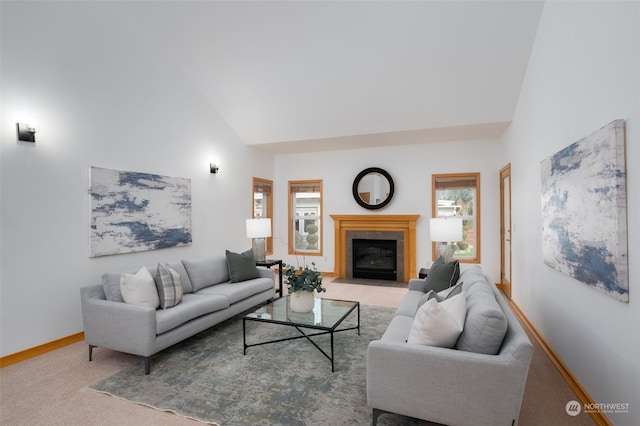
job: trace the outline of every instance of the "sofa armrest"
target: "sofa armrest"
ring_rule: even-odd
[[[418,291],[425,292],[426,284],[426,280],[422,278],[418,279],[414,278],[409,280],[408,285],[408,289],[410,290],[414,290]]]
[[[152,308],[105,300],[97,296],[97,291],[102,289],[99,286],[81,288],[81,302],[85,339],[88,345],[103,347],[140,356],[151,356],[154,352],[154,345],[156,337],[156,311]]]
[[[260,277],[263,278],[267,278],[272,279],[275,283],[275,272],[271,269],[264,267],[257,267],[258,272]]]
[[[488,355],[435,347],[394,343],[377,340],[369,344],[367,356],[367,397],[369,405],[373,408],[399,413],[444,424],[481,425],[512,424],[512,420],[518,418],[530,359],[516,359],[509,354]]]

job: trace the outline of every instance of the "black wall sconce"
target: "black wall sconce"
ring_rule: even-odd
[[[18,141],[35,142],[35,136],[36,130],[27,124],[21,123],[16,123],[17,131]]]
[[[219,169],[219,167],[214,163],[210,163],[210,173],[213,174],[217,174]]]

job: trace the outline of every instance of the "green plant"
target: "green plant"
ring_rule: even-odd
[[[295,268],[291,265],[283,264],[283,275],[286,279],[288,293],[291,294],[297,291],[305,290],[310,291],[324,292],[327,290],[322,287],[322,278],[321,273],[316,268],[315,263],[311,262],[311,267],[307,266]]]

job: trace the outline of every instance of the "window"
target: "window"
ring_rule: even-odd
[[[480,173],[462,173],[460,174],[441,174],[432,176],[432,217],[438,217],[455,216],[463,219],[463,241],[454,243],[454,258],[463,262],[480,263]],[[435,260],[436,248],[434,242],[432,253]]]
[[[272,218],[272,228],[273,226],[273,190],[272,192],[273,185],[273,181],[254,177],[252,183],[253,190],[252,197],[252,206],[253,210],[252,215],[253,218]],[[273,238],[269,236],[266,240],[266,254],[273,254]]]
[[[289,254],[314,255],[322,255],[322,180],[307,180],[303,181],[289,181]]]

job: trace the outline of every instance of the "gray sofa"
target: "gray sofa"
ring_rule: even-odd
[[[169,309],[154,309],[150,307],[125,303],[120,292],[120,272],[103,273],[102,284],[80,288],[85,341],[89,346],[89,360],[91,361],[93,348],[102,347],[143,357],[145,361],[145,373],[149,375],[151,356],[156,353],[238,314],[273,298],[275,294],[274,273],[267,268],[257,268],[258,277],[238,282],[231,282],[226,256],[219,256],[204,259],[176,261],[168,263],[180,276],[183,294],[181,302]],[[153,275],[157,265],[146,267]]]
[[[381,414],[388,412],[448,425],[472,425],[509,426],[517,424],[533,348],[531,342],[496,286],[488,281],[479,266],[472,266],[462,270],[458,279],[466,299],[466,314],[463,330],[454,348],[433,347],[407,343],[409,332],[420,301],[428,290],[423,279],[414,279],[409,282],[409,290],[381,339],[371,342],[368,348],[366,380],[368,405],[373,409],[373,426]],[[473,346],[482,352],[491,352],[492,345],[498,353],[492,354],[472,352]],[[495,332],[503,325],[504,335],[496,340]]]

